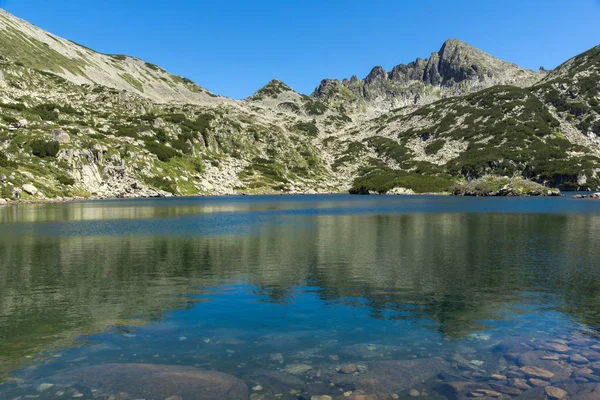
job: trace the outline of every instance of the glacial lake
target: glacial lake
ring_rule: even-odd
[[[600,201],[564,198],[464,198],[429,196],[265,196],[123,200],[0,207],[0,399],[275,399],[390,399],[416,397],[438,399],[472,397],[495,398],[545,398],[550,392],[545,386],[564,390],[572,398],[600,398]]]

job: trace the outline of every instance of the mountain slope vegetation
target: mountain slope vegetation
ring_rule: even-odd
[[[495,58],[459,40],[448,40],[431,58],[397,66],[388,72],[378,66],[364,79],[324,80],[311,96],[300,94],[279,80],[272,80],[247,99],[236,101],[214,95],[187,79],[173,75],[159,67],[132,57],[101,54],[46,32],[0,10],[0,200],[38,200],[80,197],[124,197],[245,193],[380,192],[449,192],[459,182],[490,176],[521,178],[554,188],[594,190],[600,188],[600,45],[552,70],[535,72]]]

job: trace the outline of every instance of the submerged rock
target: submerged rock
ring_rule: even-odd
[[[486,384],[472,382],[466,381],[458,381],[456,382],[451,382],[442,384],[435,388],[436,391],[451,400],[465,399],[469,397],[477,397],[472,395],[472,394],[479,391],[486,391],[491,390],[490,386]]]
[[[311,370],[312,368],[313,367],[307,364],[291,364],[286,366],[283,370],[285,372],[291,374],[297,375],[305,373]]]
[[[555,387],[551,386],[547,386],[546,388],[545,386],[545,392],[547,396],[551,399],[560,400],[564,399],[567,395],[567,393],[565,390]]]
[[[294,390],[299,392],[303,390],[306,384],[303,380],[295,376],[278,371],[262,370],[256,370],[242,377],[253,384],[260,384],[265,391],[269,391],[273,394],[289,393],[290,391]]]
[[[233,376],[213,371],[205,371],[186,367],[151,364],[102,364],[94,366],[86,367],[55,376],[52,380],[55,383],[74,385],[81,388],[95,389],[102,393],[113,395],[121,393],[127,393],[133,398],[143,398],[147,400],[163,400],[170,397],[178,396],[184,399],[207,400],[221,399],[226,400],[248,399],[248,389],[245,382]]]
[[[393,393],[406,392],[425,381],[430,380],[443,371],[449,370],[449,365],[445,360],[435,357],[434,358],[424,359],[392,361],[380,361],[367,363],[368,368],[358,375],[350,374],[337,374],[332,377],[332,382],[338,386],[346,386],[360,388],[370,391],[384,393]]]
[[[554,375],[555,374],[551,372],[542,368],[530,366],[520,368],[522,369],[520,370],[528,376],[533,378],[544,379],[551,379]]]

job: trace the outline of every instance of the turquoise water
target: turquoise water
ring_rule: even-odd
[[[522,380],[529,386],[517,390],[542,399],[547,393],[523,367],[536,366],[554,374],[541,380],[574,396],[593,395],[599,379],[600,343],[600,202],[562,198],[462,198],[427,196],[271,196],[82,202],[0,208],[0,398],[129,398],[134,399],[201,398],[305,399],[325,395],[335,398],[403,398],[417,394],[427,399],[482,395],[486,389],[512,399]],[[151,370],[156,365],[172,375],[167,379]],[[472,385],[454,392],[456,381]],[[225,375],[205,377],[205,371],[217,371]]]

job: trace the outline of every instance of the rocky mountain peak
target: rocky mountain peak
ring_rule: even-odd
[[[312,95],[323,100],[323,96],[330,98],[348,97],[348,92],[343,96],[335,96],[336,91],[347,89],[357,98],[348,99],[363,111],[365,102],[372,109],[380,112],[404,106],[426,104],[448,96],[456,96],[474,92],[498,84],[508,84],[522,87],[530,85],[540,80],[545,74],[524,69],[496,58],[458,39],[451,39],[444,42],[439,51],[431,53],[430,57],[425,59],[419,58],[407,64],[400,64],[392,68],[389,73],[379,66],[373,68],[363,80],[352,78],[341,81],[325,79]]]
[[[248,100],[262,100],[266,98],[276,98],[283,93],[289,92],[294,93],[296,92],[293,89],[281,81],[277,79],[273,79],[247,99]]]
[[[373,83],[377,81],[383,81],[387,80],[388,76],[387,72],[380,66],[375,66],[371,71],[365,79],[366,84],[367,83]]]

